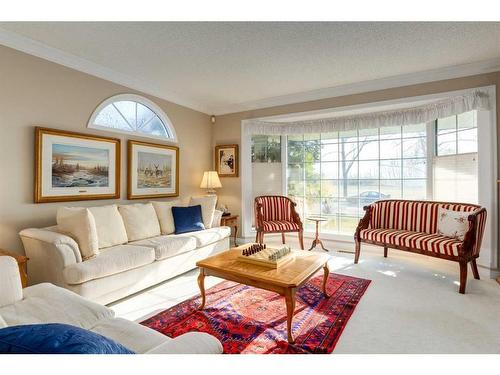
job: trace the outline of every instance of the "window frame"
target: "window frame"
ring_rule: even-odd
[[[459,148],[460,142],[459,136],[460,132],[467,131],[467,130],[476,129],[476,135],[477,133],[477,110],[474,115],[475,117],[474,126],[467,128],[459,129],[459,122],[458,115],[454,115],[455,119],[455,129],[449,132],[448,134],[454,134],[455,152],[453,153],[443,154],[439,154],[439,135],[438,123],[439,119],[432,121],[434,134],[433,133],[434,145],[434,156],[437,157],[455,156],[458,155],[478,153],[477,149],[473,152],[459,152]],[[476,137],[476,143],[478,143],[477,136]]]
[[[336,230],[332,232],[323,230],[324,233],[331,235],[350,236],[351,234],[342,231],[341,226],[342,219],[354,219],[358,220],[363,216],[362,207],[366,204],[361,204],[361,183],[364,181],[377,181],[378,185],[377,193],[381,194],[381,181],[400,181],[400,196],[393,199],[404,199],[404,181],[421,181],[425,180],[425,195],[424,200],[428,199],[432,191],[432,148],[429,148],[428,141],[432,135],[429,134],[430,128],[430,123],[422,123],[423,129],[423,134],[406,136],[402,125],[394,127],[399,129],[398,136],[381,134],[380,127],[376,129],[375,139],[369,141],[378,143],[378,159],[361,159],[361,161],[372,161],[377,163],[380,172],[381,162],[393,160],[400,160],[400,174],[399,178],[381,178],[379,171],[378,178],[361,178],[359,174],[359,150],[355,160],[357,172],[356,178],[346,179],[345,180],[357,183],[357,214],[339,212],[333,215],[327,215],[322,213],[321,202],[319,209],[319,214],[323,216],[335,218],[336,222]],[[417,177],[411,178],[405,177],[403,172],[405,160],[425,160],[426,164],[425,177]],[[424,139],[426,151],[422,156],[405,156],[403,150],[405,140],[412,140],[414,139]],[[380,143],[389,140],[398,140],[400,143],[400,155],[396,158],[381,157],[380,150],[381,150]],[[305,220],[309,216],[315,216],[312,214],[306,214],[306,209],[305,205],[308,197],[307,190],[307,181],[314,181],[304,176],[301,180],[303,182],[301,198],[304,204],[299,210],[301,217]],[[284,180],[283,194],[289,196],[288,184],[289,180],[289,175],[288,171],[289,165],[288,154],[286,151],[286,155],[282,159],[282,166],[286,174]],[[336,141],[332,141],[333,144],[349,143],[355,143],[358,147],[362,140],[366,136],[360,135],[358,131],[353,135],[351,140],[342,142],[340,136],[341,132],[339,132]],[[316,162],[320,165],[320,177],[316,180],[320,182],[320,194],[317,198],[321,201],[324,197],[322,193],[321,181],[325,180],[322,175],[323,161],[321,156]],[[338,192],[334,198],[340,206],[341,201],[349,199],[349,196],[344,197]],[[322,134],[318,133],[320,147],[324,144],[329,144],[328,140],[323,142]],[[301,143],[303,148],[308,140],[304,138],[301,140],[294,140],[294,142]],[[289,145],[288,136],[283,136],[282,144]],[[340,154],[333,163],[341,163]],[[343,180],[338,176],[334,180],[339,182]],[[305,160],[295,162],[304,165]]]
[[[119,94],[110,97],[101,102],[96,108],[91,115],[86,128],[95,129],[129,135],[134,135],[139,137],[150,138],[171,143],[178,143],[178,141],[175,129],[171,121],[164,111],[156,104],[152,101],[142,96],[135,94]],[[138,103],[148,108],[158,117],[165,127],[166,132],[169,136],[169,138],[130,130],[118,129],[95,124],[96,119],[103,109],[112,104],[121,101],[130,101]]]

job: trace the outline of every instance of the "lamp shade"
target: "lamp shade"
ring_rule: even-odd
[[[218,175],[216,171],[205,171],[199,188],[208,189],[221,188],[222,186]]]

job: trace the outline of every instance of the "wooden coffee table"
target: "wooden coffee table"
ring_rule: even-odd
[[[306,282],[318,271],[323,267],[324,273],[322,288],[323,293],[327,298],[326,284],[329,273],[328,263],[329,255],[302,251],[294,251],[294,260],[277,269],[252,264],[236,259],[242,249],[250,245],[246,244],[196,262],[200,270],[198,281],[202,299],[200,309],[204,308],[206,302],[204,283],[205,276],[214,276],[258,288],[275,292],[285,297],[287,312],[287,326],[288,342],[293,344],[292,322],[296,301],[295,296],[296,290]]]

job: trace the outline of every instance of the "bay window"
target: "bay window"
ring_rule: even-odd
[[[473,203],[477,202],[477,131],[476,110],[432,122],[412,125],[375,128],[360,130],[281,136],[252,136],[253,196],[268,194],[286,194],[297,203],[297,210],[303,221],[306,231],[313,231],[313,223],[305,219],[309,216],[320,215],[328,219],[322,226],[323,233],[353,234],[366,205],[381,199],[444,200],[455,200]]]

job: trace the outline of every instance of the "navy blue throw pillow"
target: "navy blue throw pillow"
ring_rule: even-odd
[[[185,233],[189,232],[198,231],[205,229],[202,218],[202,214],[201,205],[195,205],[197,206],[181,207],[172,206],[172,212],[174,221],[175,229],[175,234]]]
[[[52,323],[53,324],[39,324],[12,326],[0,330],[0,353],[3,354],[135,354],[120,344],[99,334],[72,325]]]

